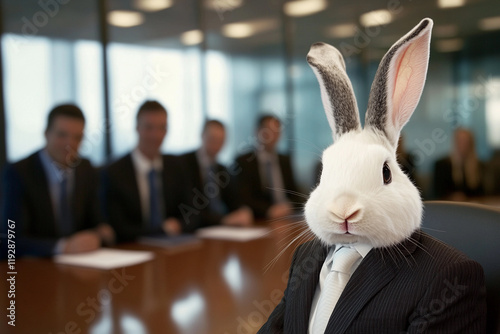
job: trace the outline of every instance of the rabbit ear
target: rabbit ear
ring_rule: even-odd
[[[357,105],[351,83],[346,73],[344,60],[340,52],[332,46],[324,43],[315,43],[311,47],[307,56],[307,60],[319,82],[321,93],[321,97],[328,121],[333,132],[334,141],[342,135],[350,131],[360,129],[360,123]]]
[[[425,82],[428,65],[431,31],[433,24],[432,19],[426,18],[419,23],[416,27],[394,44],[381,61],[372,85],[365,122],[366,127],[372,127],[383,132],[395,148],[402,128],[408,121],[418,104]]]

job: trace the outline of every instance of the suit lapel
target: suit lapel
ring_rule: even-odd
[[[196,157],[196,152],[193,152],[190,156],[190,163],[188,167],[193,169],[192,174],[194,177],[193,183],[195,187],[201,191],[203,190],[204,181],[202,177],[200,167],[197,156]]]
[[[287,190],[289,187],[288,180],[288,176],[285,170],[286,162],[286,158],[284,155],[278,154],[278,159],[279,169],[281,174],[283,185]]]
[[[392,280],[396,273],[390,263],[385,263],[381,260],[377,250],[373,249],[361,263],[349,281],[333,311],[326,329],[325,333],[344,333],[354,319],[368,301],[381,289]]]
[[[419,232],[415,232],[410,238],[397,245],[384,249],[372,249],[362,261],[350,279],[333,311],[328,323],[325,333],[344,333],[368,301],[393,279],[399,270],[403,265],[407,265],[407,261],[406,257],[411,255],[415,250],[420,236]]]
[[[254,178],[254,180],[259,180],[261,192],[266,195],[268,190],[266,187],[267,187],[266,182],[266,174],[262,175],[262,171],[261,169],[257,151],[256,151],[249,154],[250,156],[253,155],[253,159],[252,160],[248,160],[249,168],[250,170],[255,171]]]
[[[82,211],[84,203],[85,205],[84,185],[82,182],[88,181],[83,174],[82,166],[76,166],[74,172],[74,186],[73,190],[71,194],[71,200],[72,210],[71,210],[73,225],[73,230],[75,231],[80,229],[81,225],[81,218],[83,213]],[[89,217],[83,217],[83,219],[89,219]]]
[[[328,251],[319,241],[315,239],[309,243],[304,245],[302,250],[300,259],[297,259],[296,264],[293,268],[293,274],[290,280],[288,289],[290,305],[286,307],[294,313],[287,316],[287,322],[291,325],[286,327],[292,332],[297,333],[308,333],[309,318],[313,299],[315,294],[320,272]]]
[[[34,154],[34,170],[32,174],[33,175],[35,194],[37,199],[39,195],[40,201],[36,205],[44,211],[43,217],[46,217],[45,224],[43,224],[43,229],[46,229],[47,234],[53,236],[58,235],[58,228],[56,220],[56,215],[52,201],[49,188],[45,169],[40,159],[39,152]]]
[[[139,190],[136,175],[135,168],[133,163],[131,154],[128,154],[124,160],[123,169],[123,180],[131,180],[129,181],[120,183],[126,188],[127,188],[125,194],[130,197],[130,201],[131,205],[135,206],[135,209],[131,212],[138,212],[138,217],[140,217],[140,221],[143,221],[143,212]]]
[[[175,156],[163,155],[162,158],[163,163],[162,178],[162,193],[163,213],[164,217],[175,215],[178,208],[179,198],[183,198],[179,189],[179,184],[183,184],[183,186],[191,192],[192,183],[187,183],[186,176],[188,174],[183,171],[179,161]]]

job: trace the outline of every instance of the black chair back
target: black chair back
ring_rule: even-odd
[[[500,209],[482,205],[457,202],[431,201],[424,203],[424,216],[422,230],[451,246],[463,252],[470,258],[481,264],[484,270],[486,281],[488,316],[488,328],[487,333],[495,333],[500,334]]]

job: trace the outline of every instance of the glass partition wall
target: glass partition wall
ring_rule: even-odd
[[[500,54],[500,4],[495,0],[482,0],[454,2],[431,0],[420,1],[378,0],[369,2],[338,0],[265,1],[261,0],[161,0],[55,1],[2,0],[2,56],[6,135],[7,161],[16,161],[42,146],[46,114],[56,103],[73,102],[82,107],[88,120],[85,139],[81,152],[99,166],[122,155],[136,145],[135,116],[138,107],[145,99],[155,99],[164,104],[169,113],[169,127],[163,150],[177,155],[199,146],[202,123],[208,118],[219,119],[227,125],[228,138],[220,159],[228,164],[238,155],[252,148],[255,138],[255,121],[261,113],[273,113],[283,121],[283,134],[279,149],[292,155],[297,179],[304,193],[315,187],[317,170],[322,151],[333,142],[324,114],[318,84],[305,59],[311,44],[320,40],[334,45],[344,54],[363,122],[372,80],[381,58],[392,44],[426,16],[434,19],[430,64],[426,86],[417,110],[403,132],[405,150],[413,156],[417,182],[425,198],[432,198],[430,184],[435,160],[450,153],[454,128],[463,127],[473,130],[478,157],[485,163],[494,157],[499,148]],[[106,110],[109,110],[109,127],[106,126]]]
[[[1,37],[2,48],[4,100],[6,123],[6,144],[9,161],[16,161],[42,147],[47,114],[54,105],[64,103],[76,103],[83,109],[87,120],[86,136],[81,149],[82,154],[90,158],[94,163],[99,164],[105,162],[103,129],[104,119],[102,57],[102,47],[99,41],[98,7],[96,2],[42,1],[38,2],[22,0],[20,1],[2,1],[3,30]]]
[[[113,149],[113,157],[117,157],[131,150],[136,145],[135,118],[139,106],[146,100],[157,100],[168,110],[168,133],[162,150],[171,153],[179,153],[195,147],[199,144],[199,134],[204,116],[202,107],[201,56],[199,45],[194,43],[194,36],[189,41],[189,32],[199,31],[198,7],[196,1],[109,1],[107,7],[110,42],[108,48],[108,55],[110,86],[110,101],[111,141]]]
[[[286,71],[281,6],[280,1],[269,1],[264,5],[258,1],[214,1],[204,1],[203,19],[206,36],[203,46],[205,52],[207,99],[207,116],[213,118],[219,118],[227,125],[229,136],[222,158],[227,162],[251,149],[255,142],[256,119],[263,113],[275,115],[281,119],[284,125],[283,137],[279,144],[280,150],[286,151],[291,139],[288,131],[287,112]]]
[[[332,143],[331,132],[325,120],[317,81],[304,59],[311,44],[317,41],[327,42],[338,48],[345,58],[348,73],[355,91],[362,124],[365,115],[370,88],[379,63],[386,51],[424,17],[431,17],[434,21],[429,70],[426,85],[420,102],[410,121],[403,130],[404,148],[413,158],[415,180],[425,199],[433,198],[431,186],[434,163],[440,158],[449,154],[452,148],[454,130],[459,127],[470,129],[475,137],[476,149],[479,159],[487,165],[499,148],[497,135],[500,131],[498,97],[500,93],[499,81],[500,61],[500,4],[489,1],[418,1],[384,1],[356,2],[339,0],[323,2],[325,8],[312,15],[292,17],[293,63],[290,76],[293,81],[293,96],[295,117],[294,130],[296,145],[295,164],[302,187],[313,187],[317,179],[318,161],[322,150]],[[491,183],[486,174],[485,188]]]

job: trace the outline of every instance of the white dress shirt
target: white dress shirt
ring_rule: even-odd
[[[202,177],[202,183],[203,185],[206,181],[207,183],[208,174],[208,170],[217,162],[209,157],[207,153],[201,148],[195,152],[198,161],[200,174]]]
[[[280,166],[278,156],[275,152],[270,153],[262,149],[257,151],[257,157],[259,165],[259,172],[266,188],[271,186],[265,183],[270,181],[266,180],[268,176],[266,163],[270,162],[271,164],[272,189],[269,189],[272,195],[274,204],[279,203],[283,203],[288,201],[284,188],[284,184]]]
[[[39,152],[39,156],[43,166],[49,187],[49,191],[51,200],[53,207],[54,216],[58,219],[59,205],[60,191],[61,191],[60,187],[63,177],[62,173],[66,173],[66,175],[68,182],[67,187],[68,194],[72,194],[75,180],[74,181],[75,173],[74,168],[66,168],[62,166],[53,160],[49,155],[46,149],[44,149]]]
[[[63,178],[63,173],[66,173],[68,182],[68,194],[73,194],[75,180],[75,172],[74,168],[65,168],[53,160],[48,153],[46,149],[40,151],[39,155],[47,180],[49,188],[49,192],[53,208],[54,215],[58,221],[58,218],[60,193],[61,189],[60,185]],[[61,254],[66,244],[66,238],[60,238],[56,244],[54,250],[54,254]]]
[[[163,165],[162,160],[160,154],[152,161],[147,158],[142,154],[138,148],[137,148],[132,151],[131,156],[134,167],[140,197],[143,220],[148,222],[150,217],[150,202],[148,174],[153,167],[161,176],[161,172],[163,169]]]
[[[338,250],[345,245],[340,244],[338,245],[332,246],[324,262],[320,273],[319,280],[315,294],[313,300],[310,314],[309,323],[308,333],[312,333],[312,328],[315,318],[317,312],[316,308],[320,297],[324,282],[328,274],[330,273],[336,250]],[[366,244],[351,244],[350,247],[356,249],[361,256],[361,257],[358,261],[354,263],[351,269],[351,276],[358,267],[361,262],[371,250],[373,246]]]

